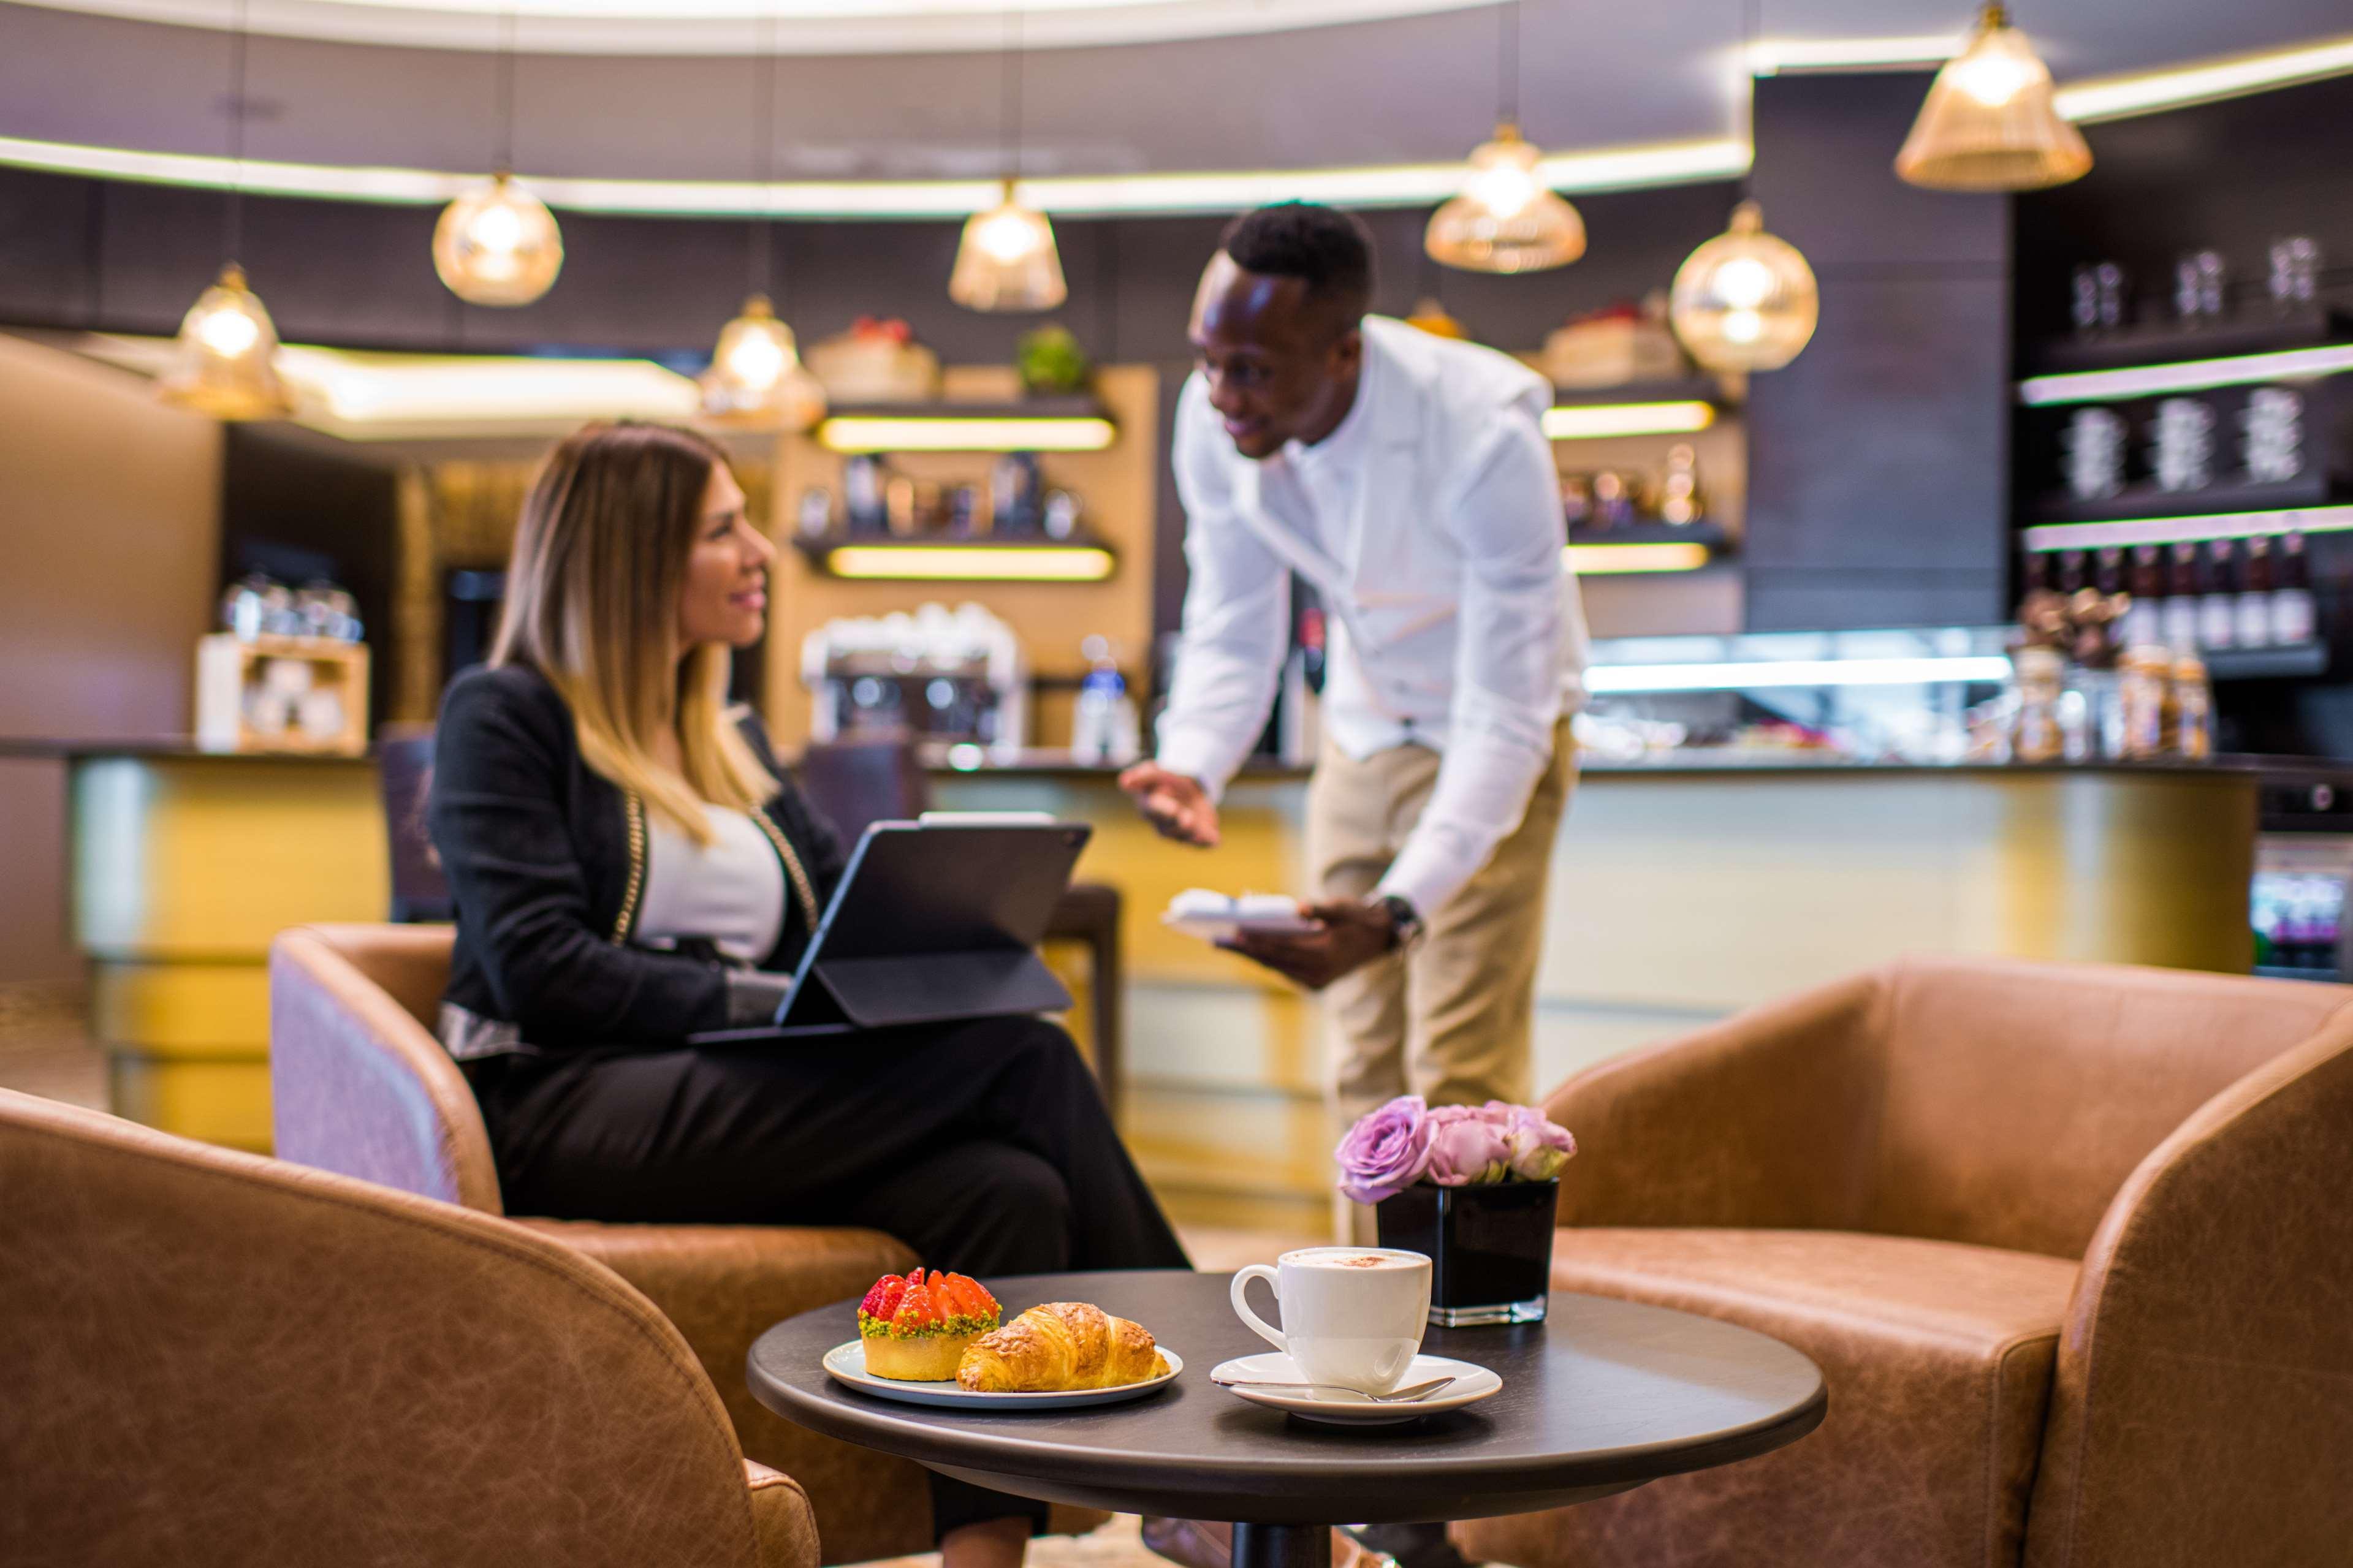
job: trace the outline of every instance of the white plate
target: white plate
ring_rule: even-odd
[[[1458,1381],[1430,1397],[1409,1404],[1381,1404],[1333,1392],[1229,1387],[1227,1391],[1250,1403],[1282,1411],[1314,1423],[1349,1426],[1400,1424],[1439,1412],[1458,1409],[1492,1396],[1504,1386],[1500,1376],[1490,1369],[1462,1361],[1428,1355],[1417,1356],[1398,1382],[1399,1388],[1451,1375]],[[1268,1352],[1225,1361],[1211,1371],[1211,1380],[1223,1385],[1229,1379],[1273,1382],[1303,1382],[1304,1374],[1287,1354]]]
[[[822,1359],[823,1369],[837,1382],[881,1397],[913,1405],[976,1411],[1048,1411],[1118,1403],[1147,1395],[1168,1384],[1184,1370],[1181,1357],[1165,1345],[1157,1347],[1170,1367],[1167,1374],[1140,1383],[1103,1389],[1027,1393],[976,1393],[964,1390],[954,1381],[912,1382],[877,1377],[866,1370],[862,1340],[853,1340],[830,1350]]]

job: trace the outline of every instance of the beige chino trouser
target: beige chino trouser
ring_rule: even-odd
[[[1482,1103],[1491,1098],[1523,1103],[1530,1098],[1534,996],[1552,847],[1577,777],[1575,745],[1567,719],[1556,729],[1553,762],[1537,782],[1521,822],[1471,881],[1438,910],[1423,911],[1427,935],[1410,954],[1385,956],[1332,984],[1321,994],[1330,1049],[1329,1092],[1339,1129],[1398,1094],[1418,1093],[1434,1105]],[[1441,757],[1434,750],[1409,744],[1355,760],[1326,741],[1310,786],[1307,847],[1319,899],[1365,898],[1377,886],[1421,815],[1434,787]],[[1339,1200],[1337,1235],[1360,1244],[1372,1239],[1371,1210]]]

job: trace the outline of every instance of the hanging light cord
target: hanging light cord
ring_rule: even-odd
[[[1008,182],[1018,182],[1021,170],[1020,128],[1022,107],[1021,97],[1022,20],[1019,7],[1009,7],[1006,14],[1006,41],[1003,52],[1003,69],[1000,134],[1003,144],[1003,158]]]
[[[754,128],[755,141],[754,173],[759,184],[759,211],[753,223],[750,259],[749,293],[767,295],[772,292],[772,197],[774,180],[775,106],[776,69],[775,17],[773,12],[763,11],[758,34],[759,64],[755,75]]]
[[[1520,110],[1519,43],[1522,0],[1511,0],[1499,7],[1498,54],[1499,103],[1498,123],[1518,126]]]
[[[501,39],[495,86],[495,113],[497,123],[493,174],[502,176],[512,173],[514,110],[516,15],[511,7],[501,13]]]
[[[230,144],[232,176],[225,218],[224,252],[227,265],[241,266],[242,233],[242,203],[244,178],[246,99],[248,73],[248,0],[236,0],[235,25],[231,41]]]

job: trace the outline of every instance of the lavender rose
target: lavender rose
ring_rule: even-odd
[[[1428,1177],[1441,1187],[1503,1182],[1510,1172],[1509,1152],[1504,1126],[1484,1108],[1441,1107],[1430,1113],[1432,1132]]]
[[[1396,1194],[1422,1178],[1429,1165],[1433,1131],[1426,1100],[1418,1095],[1397,1098],[1360,1119],[1343,1139],[1335,1152],[1341,1170],[1340,1190],[1355,1202],[1372,1205]]]
[[[1505,1158],[1513,1173],[1527,1181],[1553,1180],[1577,1150],[1573,1135],[1533,1108],[1490,1101],[1484,1110],[1498,1120],[1507,1149]]]

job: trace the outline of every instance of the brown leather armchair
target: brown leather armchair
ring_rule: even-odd
[[[497,1215],[503,1212],[487,1134],[469,1085],[429,1029],[446,983],[452,937],[448,927],[320,925],[281,932],[271,951],[271,1067],[276,1152],[281,1158]],[[875,1231],[774,1226],[619,1225],[523,1218],[516,1223],[599,1261],[645,1294],[683,1334],[721,1397],[746,1454],[802,1483],[814,1499],[827,1562],[852,1562],[930,1549],[928,1489],[918,1467],[817,1436],[780,1419],[751,1398],[743,1372],[751,1342],[777,1320],[860,1293],[882,1272],[913,1267],[913,1255],[894,1239]],[[1070,1514],[1059,1522],[1081,1530],[1103,1517]]]
[[[2120,967],[1913,959],[1759,1008],[1684,1039],[1605,1063],[1568,1081],[1548,1103],[1581,1145],[1562,1183],[1556,1288],[1663,1304],[1740,1322],[1788,1341],[1823,1366],[1831,1415],[1810,1439],[1774,1455],[1566,1510],[1456,1527],[1468,1553],[1532,1568],[1659,1563],[2148,1568],[2156,1564],[2334,1564],[2353,1561],[2353,1006],[2336,986]]]
[[[682,1337],[645,1299],[596,1262],[509,1222],[290,1164],[181,1139],[95,1112],[0,1090],[0,1363],[1,1561],[11,1564],[169,1563],[183,1568],[280,1563],[431,1563],[446,1568],[681,1563],[817,1568],[817,1521],[798,1482],[744,1458],[725,1411]]]

